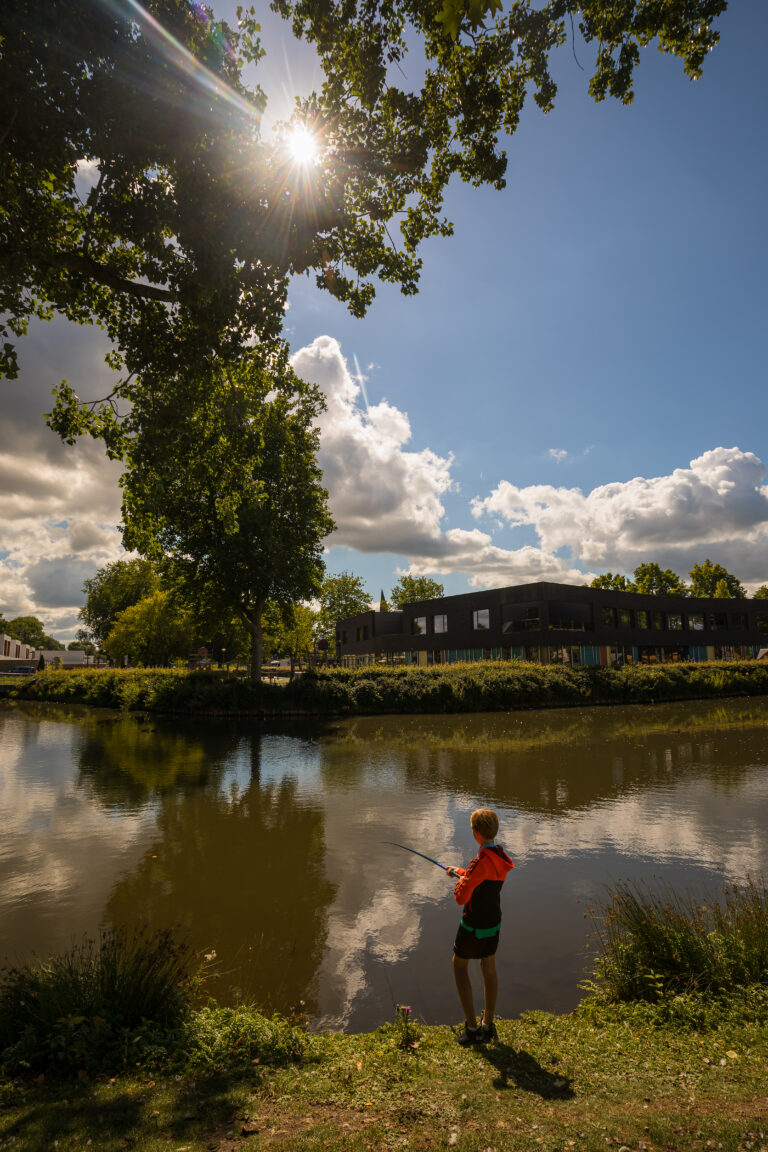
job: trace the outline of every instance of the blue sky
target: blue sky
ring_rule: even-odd
[[[766,411],[766,114],[768,107],[763,47],[768,37],[768,5],[734,3],[719,21],[721,40],[696,84],[685,78],[680,62],[649,49],[642,56],[633,106],[592,102],[587,93],[590,51],[577,43],[582,73],[568,47],[555,64],[560,89],[555,111],[544,117],[531,102],[509,147],[508,187],[501,192],[452,184],[446,205],[456,236],[426,243],[420,294],[410,299],[383,285],[366,319],[356,320],[305,277],[292,285],[286,331],[303,372],[321,381],[329,397],[321,454],[339,533],[329,541],[328,570],[350,569],[362,576],[375,598],[406,569],[435,573],[450,592],[540,578],[575,580],[606,569],[629,571],[642,560],[656,559],[685,575],[693,562],[710,555],[754,587],[768,580],[768,495],[764,478]],[[102,463],[95,445],[64,449],[37,422],[55,382],[92,373],[96,395],[103,347],[99,335],[58,322],[36,328],[22,349],[22,378],[2,385],[0,451],[15,499],[0,505],[0,531],[17,546],[0,555],[0,612],[36,611],[64,636],[74,628],[82,574],[119,554],[117,470]],[[290,91],[305,92],[320,80],[306,47],[296,46],[276,17],[265,14],[261,83],[272,96],[273,115],[283,114]],[[232,20],[234,3],[213,6]],[[364,392],[356,386],[357,363],[365,379]]]

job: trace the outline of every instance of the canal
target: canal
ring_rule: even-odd
[[[468,816],[477,806],[492,806],[500,814],[500,839],[516,864],[503,890],[499,1014],[508,1016],[533,1007],[562,1012],[575,1006],[590,965],[590,911],[616,879],[667,884],[705,897],[721,892],[725,882],[768,873],[768,700],[751,699],[635,707],[436,717],[375,717],[273,727],[246,721],[135,716],[34,705],[0,704],[0,962],[15,963],[64,949],[107,926],[175,927],[208,960],[207,990],[224,1004],[246,999],[280,1011],[302,1006],[313,1026],[361,1031],[393,1017],[393,1004],[405,1002],[428,1023],[459,1020],[449,960],[459,912],[444,872],[391,845],[395,840],[450,864],[465,864],[474,851]]]

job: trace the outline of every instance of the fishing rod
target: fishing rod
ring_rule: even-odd
[[[388,843],[410,852],[436,865],[448,873],[453,872],[452,868],[442,863],[427,855],[400,843],[396,842],[386,842]]]

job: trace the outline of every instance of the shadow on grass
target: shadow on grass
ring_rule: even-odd
[[[186,1078],[181,1083],[159,1075],[157,1081],[118,1080],[114,1086],[98,1081],[53,1083],[38,1087],[20,1086],[7,1094],[5,1116],[0,1112],[0,1145],[10,1138],[16,1152],[35,1152],[59,1144],[81,1146],[90,1139],[101,1152],[119,1152],[130,1148],[155,1147],[154,1140],[203,1140],[241,1126],[242,1101],[236,1098],[244,1087],[251,1091],[263,1081],[260,1074],[245,1075],[240,1071],[228,1076]]]
[[[484,1045],[478,1045],[476,1049],[481,1056],[498,1071],[498,1075],[493,1081],[494,1088],[502,1090],[515,1088],[536,1094],[547,1100],[572,1100],[575,1095],[570,1079],[562,1075],[549,1071],[540,1065],[536,1058],[523,1049],[516,1050],[510,1045],[499,1041]]]

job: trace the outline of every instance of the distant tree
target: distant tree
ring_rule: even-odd
[[[746,592],[738,578],[729,573],[722,565],[714,563],[708,558],[703,563],[694,565],[689,574],[691,578],[690,592],[692,596],[742,599],[746,598]]]
[[[45,658],[42,651],[41,651],[38,659],[37,668],[40,672],[41,671],[45,670],[46,665]]]
[[[437,599],[444,597],[444,585],[430,578],[421,576],[414,576],[410,574],[402,575],[391,591],[391,601],[394,608],[401,609],[408,603],[424,600]]]
[[[155,567],[144,558],[129,560],[118,560],[103,567],[82,586],[87,601],[80,611],[80,617],[84,622],[97,644],[104,644],[119,614],[159,588],[159,578]]]
[[[290,659],[292,673],[296,665],[301,668],[303,662],[307,662],[313,649],[318,613],[307,604],[298,603],[282,606],[276,625],[273,643],[273,649],[276,655]]]
[[[757,589],[753,596],[754,599],[768,599],[768,585],[764,584]]]
[[[177,658],[187,657],[194,640],[194,621],[189,612],[178,604],[169,593],[158,589],[121,612],[114,623],[104,644],[104,649],[113,661],[122,664],[126,656],[130,664],[148,666],[164,666]]]
[[[82,651],[88,655],[94,655],[96,651],[96,646],[91,642],[87,642],[79,640],[74,640],[66,645],[68,651]]]
[[[689,593],[687,587],[677,574],[670,569],[662,569],[658,563],[650,562],[639,565],[634,571],[635,589],[638,593],[657,595],[674,595],[685,596]]]
[[[597,576],[591,583],[589,587],[603,589],[636,592],[637,588],[625,575],[608,572]]]
[[[335,576],[327,576],[323,581],[319,595],[320,607],[317,619],[316,632],[318,638],[327,642],[326,652],[332,656],[336,654],[336,622],[369,610],[371,606],[370,596],[365,590],[362,579],[347,571],[343,571]]]
[[[64,645],[54,638],[45,633],[43,623],[35,616],[20,616],[9,621],[6,626],[8,630],[7,634],[32,647],[50,650],[64,650]]]

